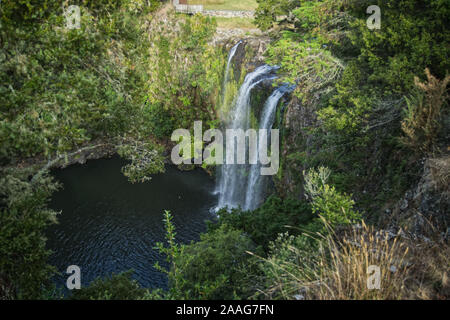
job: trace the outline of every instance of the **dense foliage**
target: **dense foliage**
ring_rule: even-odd
[[[447,102],[434,103],[429,100],[446,101],[446,82],[442,82],[449,70],[449,32],[445,24],[450,9],[447,1],[363,1],[289,1],[296,6],[284,9],[283,14],[294,17],[288,27],[273,17],[271,24],[279,24],[276,32],[277,39],[268,50],[268,59],[271,63],[280,65],[284,77],[279,80],[297,83],[296,94],[307,107],[313,109],[318,121],[317,128],[311,128],[315,136],[307,146],[301,146],[301,141],[291,148],[297,152],[300,148],[308,157],[296,157],[292,151],[288,153],[285,160],[290,160],[289,166],[306,168],[325,165],[333,170],[332,179],[341,190],[356,193],[368,211],[374,212],[389,199],[396,199],[414,182],[420,171],[419,157],[432,155],[437,156],[445,151],[447,137],[443,125],[448,117]],[[432,135],[433,147],[420,145],[427,134],[421,132],[426,120],[420,122],[418,113],[426,104],[440,111],[428,110],[428,115],[440,114],[431,120],[433,129],[425,128]],[[370,30],[365,23],[369,16],[366,12],[367,6],[377,4],[381,10],[381,30]],[[430,74],[437,79],[434,84],[436,95],[432,99],[431,84],[424,73],[427,68]],[[404,138],[406,129],[406,136],[416,130],[423,137],[410,136],[422,140],[415,142]],[[416,85],[423,81],[430,90],[426,93]],[[377,202],[372,201],[375,193]],[[424,152],[414,152],[419,148]]]
[[[169,275],[170,290],[165,293],[156,292],[160,298],[191,299],[242,299],[267,297],[265,290],[277,280],[276,273],[271,271],[274,266],[268,265],[262,260],[287,246],[283,239],[300,243],[305,251],[305,260],[310,255],[314,255],[324,236],[328,234],[332,227],[345,226],[360,220],[360,216],[353,208],[353,201],[347,196],[336,192],[334,188],[327,184],[328,175],[323,167],[318,172],[312,171],[308,175],[311,204],[302,201],[290,199],[283,200],[276,197],[270,197],[264,205],[254,211],[242,211],[236,208],[230,212],[224,210],[220,211],[218,221],[210,225],[208,232],[202,235],[200,241],[185,246],[175,243],[176,235],[170,213],[166,212],[165,219],[167,234],[167,245],[158,244],[159,251],[166,255],[171,269],[165,270],[158,265],[156,267]]]
[[[215,120],[214,102],[222,67],[222,55],[206,43],[216,28],[210,18],[178,16],[171,12],[155,17],[147,13],[156,9],[159,1],[112,1],[96,2],[80,1],[81,17],[80,29],[68,29],[61,8],[40,3],[35,5],[19,5],[12,1],[2,4],[1,50],[0,55],[1,63],[0,76],[1,80],[0,156],[3,163],[9,163],[15,159],[40,155],[50,158],[57,154],[67,152],[83,144],[101,138],[123,141],[142,140],[151,137],[168,141],[174,128],[190,128],[193,118],[208,121]],[[163,18],[167,22],[160,28]]]
[[[171,11],[156,15],[154,11],[160,8],[162,2],[155,0],[92,1],[88,0],[73,1],[69,4],[80,6],[80,28],[68,28],[64,13],[68,5],[50,1],[11,1],[1,1],[0,10],[0,146],[1,181],[0,192],[1,229],[0,242],[0,297],[5,298],[38,298],[47,296],[52,268],[46,264],[49,253],[45,248],[44,230],[48,224],[55,221],[53,212],[45,207],[56,186],[47,175],[47,169],[94,145],[112,145],[118,153],[129,161],[122,171],[132,182],[147,181],[151,174],[164,171],[164,146],[170,138],[171,131],[179,127],[191,127],[193,118],[208,121],[213,125],[215,118],[214,101],[223,63],[223,54],[207,43],[216,29],[213,19],[197,16],[176,15]],[[25,161],[35,165],[24,172],[18,162]],[[127,281],[119,275],[111,280],[113,286]],[[92,291],[87,291],[82,297],[90,296]],[[125,296],[112,293],[111,298]],[[158,29],[164,19],[164,29]],[[103,292],[106,287],[96,284]]]
[[[165,218],[167,233],[167,246],[161,243],[157,246],[160,252],[166,255],[170,270],[164,270],[157,263],[156,267],[168,274],[170,290],[162,294],[162,298],[179,299],[228,299],[245,298],[249,293],[249,278],[254,271],[252,267],[255,263],[247,253],[255,249],[254,243],[242,232],[224,224],[215,230],[202,235],[200,241],[186,245],[180,245],[175,242],[176,233],[172,223],[170,213],[166,211]]]
[[[247,271],[252,273],[251,280],[244,278],[232,288],[248,287],[239,297],[304,299],[308,287],[311,296],[318,298],[371,298],[412,296],[405,288],[403,270],[390,280],[391,286],[376,294],[368,295],[362,275],[370,261],[392,266],[392,259],[405,259],[404,243],[398,247],[385,240],[380,242],[374,232],[364,226],[364,234],[334,234],[339,230],[345,230],[361,221],[363,214],[375,221],[386,201],[395,201],[416,182],[421,169],[420,158],[445,154],[447,138],[444,128],[448,126],[447,75],[449,67],[449,35],[445,25],[450,6],[444,1],[385,1],[375,2],[382,9],[382,28],[373,31],[366,26],[368,1],[259,1],[256,20],[261,29],[270,29],[276,39],[267,50],[267,62],[281,66],[279,82],[296,83],[295,93],[302,105],[314,110],[319,125],[310,128],[308,144],[289,145],[284,160],[289,159],[288,169],[305,168],[304,176],[297,171],[291,174],[300,177],[306,201],[271,198],[260,208],[252,212],[233,210],[229,213],[222,211],[218,220],[200,242],[189,245],[190,250],[182,251],[182,265],[176,263],[177,259],[169,260],[189,288],[202,283],[202,275],[214,275],[216,281],[230,272],[227,267],[217,276],[216,262],[200,265],[195,259],[200,253],[221,248],[219,239],[212,235],[229,230],[230,235],[238,230],[258,248],[248,254]],[[383,246],[386,257],[377,257],[369,246]],[[220,298],[229,298],[235,291],[221,292]],[[205,298],[212,297],[194,294],[188,298]],[[313,285],[327,281],[331,287]],[[258,257],[258,268],[254,269],[254,257]],[[296,157],[290,150],[309,157]],[[227,257],[224,252],[216,252],[220,257]],[[199,271],[195,277],[184,277]],[[359,247],[351,245],[356,242],[362,243]],[[353,192],[353,198],[344,192]]]
[[[31,170],[10,170],[1,172],[0,182],[0,299],[20,298],[25,299],[47,298],[52,287],[49,279],[54,271],[53,267],[49,266],[47,260],[50,253],[45,247],[46,242],[42,231],[51,223],[55,223],[57,213],[47,208],[47,202],[51,194],[56,190],[57,186],[51,177],[44,175],[30,183]]]
[[[450,11],[448,1],[305,1],[282,1],[270,11],[266,7],[271,1],[261,1],[256,21],[261,28],[270,28],[277,39],[268,50],[267,57],[271,63],[280,65],[283,76],[280,80],[298,84],[295,93],[304,109],[312,109],[318,124],[298,132],[298,139],[286,148],[284,161],[289,170],[307,169],[325,165],[332,168],[332,172],[322,167],[317,170],[311,169],[299,182],[311,202],[313,212],[321,215],[329,229],[336,231],[338,225],[354,223],[361,218],[361,213],[354,208],[359,207],[374,222],[383,218],[383,208],[402,197],[416,183],[423,169],[423,159],[435,157],[442,159],[442,172],[446,171],[444,163],[448,160],[448,130],[449,120],[448,97],[449,45],[450,35],[446,24]],[[281,235],[271,247],[269,257],[263,267],[267,279],[266,296],[274,298],[303,299],[308,295],[315,298],[364,299],[369,298],[363,279],[357,277],[366,270],[361,266],[380,258],[372,256],[371,246],[383,246],[390,258],[376,263],[392,263],[390,259],[404,259],[404,247],[414,248],[409,244],[402,243],[403,249],[397,248],[387,240],[374,244],[377,238],[372,230],[364,228],[364,235],[347,235],[337,241],[333,235],[307,242],[303,236]],[[410,271],[402,270],[396,278],[388,280],[392,286],[372,298],[429,297],[411,284],[404,284]],[[369,16],[366,11],[369,5],[378,5],[381,10],[381,28],[377,30],[368,28],[366,22]],[[443,270],[438,261],[438,254],[427,258],[436,263],[435,268],[441,275]],[[433,215],[448,219],[447,212],[433,212]],[[353,192],[356,202],[341,192]],[[314,281],[327,282],[327,286],[315,286]],[[448,283],[438,281],[440,288],[448,288]],[[448,201],[448,197],[442,193],[439,201]],[[448,246],[441,244],[443,251],[448,252]],[[436,228],[445,231],[445,223]],[[409,259],[423,259],[412,254]],[[335,186],[327,185],[327,180],[334,182]],[[415,270],[422,274],[428,271]],[[428,283],[432,288],[437,283]]]
[[[108,279],[97,279],[91,282],[90,286],[75,291],[71,298],[73,300],[136,300],[141,299],[145,296],[146,292],[136,281],[131,279],[132,270],[119,274],[112,274]]]
[[[293,234],[297,234],[301,232],[301,228],[311,222],[313,216],[310,205],[306,202],[292,199],[281,199],[275,196],[271,196],[261,207],[253,211],[243,211],[239,209],[232,209],[230,213],[224,209],[218,212],[220,219],[216,224],[210,224],[211,231],[224,224],[243,231],[256,243],[266,249],[271,241],[275,240],[280,233],[289,232]]]

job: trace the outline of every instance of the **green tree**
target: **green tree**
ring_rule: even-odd
[[[47,226],[56,222],[56,212],[47,209],[47,203],[49,196],[59,187],[47,173],[41,175],[30,183],[30,176],[34,172],[29,170],[9,170],[0,174],[0,299],[36,299],[47,298],[52,286],[50,278],[55,271],[47,262],[50,253],[45,246],[46,241],[44,232]]]

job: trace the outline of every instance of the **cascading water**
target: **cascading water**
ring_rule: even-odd
[[[228,58],[227,64],[224,76],[223,86],[222,88],[222,92],[225,92],[226,86],[227,83],[229,79],[229,75],[231,64],[232,61],[240,44],[243,42],[241,41],[240,40],[237,44],[232,47],[229,53]]]
[[[262,163],[258,162],[255,164],[251,165],[247,188],[245,195],[245,202],[243,208],[245,210],[254,210],[260,205],[266,185],[268,181],[268,176],[262,176],[260,173]],[[284,95],[286,93],[293,89],[285,84],[284,86],[277,88],[267,100],[262,111],[259,128],[262,129],[271,130],[274,124],[277,107],[280,100]],[[270,130],[267,136],[270,142]]]
[[[246,196],[247,184],[249,165],[229,164],[223,164],[219,173],[218,187],[219,199],[218,208],[228,207],[231,208],[241,207],[245,204]],[[276,78],[272,72],[278,68],[264,65],[247,75],[242,85],[239,90],[238,96],[235,102],[234,107],[231,112],[232,117],[226,125],[227,129],[241,129],[245,131],[250,128],[250,95],[253,88],[258,84],[265,80]],[[236,146],[234,155],[236,155]]]

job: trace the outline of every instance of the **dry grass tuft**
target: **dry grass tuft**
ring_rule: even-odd
[[[412,148],[426,153],[433,152],[436,145],[436,139],[441,127],[440,121],[442,110],[447,104],[448,95],[447,91],[447,87],[450,81],[450,75],[445,77],[445,79],[440,80],[433,76],[427,68],[425,71],[427,78],[427,82],[422,83],[416,76],[415,80],[415,84],[420,93],[417,97],[407,100],[408,104],[405,117],[401,124],[402,129],[406,136],[402,140],[404,144]]]
[[[318,253],[312,255],[295,246],[290,245],[289,249],[296,258],[284,261],[267,259],[276,280],[271,287],[265,294],[269,297],[278,296],[284,299],[353,300],[434,299],[449,299],[449,287],[448,271],[450,251],[447,243],[411,238],[401,231],[396,234],[385,231],[377,231],[373,227],[363,224],[348,230],[333,232],[323,238]],[[375,272],[370,266],[376,266],[380,273],[378,289],[374,276]],[[293,260],[296,265],[293,269]]]

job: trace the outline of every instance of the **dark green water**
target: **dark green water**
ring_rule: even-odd
[[[97,277],[102,277],[130,269],[135,269],[134,277],[143,287],[167,287],[167,281],[165,276],[152,267],[157,260],[164,265],[164,258],[154,248],[157,241],[164,241],[165,232],[162,218],[164,210],[171,210],[179,242],[186,243],[199,238],[199,234],[206,229],[205,220],[213,219],[210,209],[218,201],[212,193],[214,189],[214,180],[201,170],[182,172],[171,166],[166,167],[166,173],[157,175],[149,182],[138,184],[130,184],[120,171],[125,162],[119,158],[89,161],[86,165],[75,165],[63,170],[58,170],[53,173],[57,180],[63,183],[64,189],[56,193],[52,200],[51,207],[62,212],[59,216],[59,224],[48,228],[48,248],[54,251],[49,262],[58,268],[61,275],[54,277],[58,287],[64,287],[68,276],[64,273],[69,265],[78,265],[81,269],[81,281],[83,287]]]

